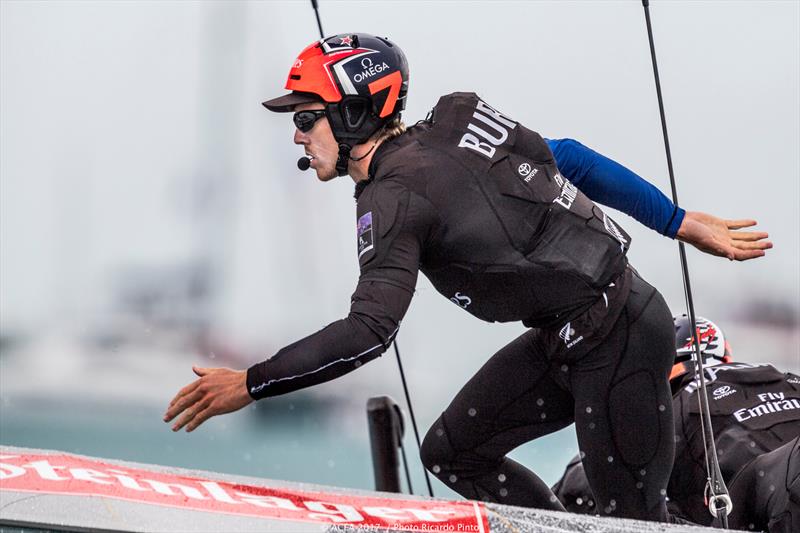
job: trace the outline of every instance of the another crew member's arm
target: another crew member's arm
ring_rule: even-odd
[[[684,241],[707,253],[732,259],[744,260],[762,256],[772,245],[766,232],[751,232],[735,231],[756,225],[756,220],[725,220],[706,213],[686,211],[675,205],[654,186],[625,167],[571,139],[547,140],[560,172],[592,200],[624,212],[646,226],[666,236]]]

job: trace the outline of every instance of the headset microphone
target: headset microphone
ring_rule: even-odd
[[[307,157],[302,157],[298,159],[297,163],[297,167],[302,171],[303,171],[307,170],[310,166],[310,162],[311,160]]]

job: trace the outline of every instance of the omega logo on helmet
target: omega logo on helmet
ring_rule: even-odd
[[[378,64],[372,64],[372,60],[369,58],[363,58],[362,63],[363,71],[354,75],[353,79],[356,83],[360,83],[390,68],[386,62],[382,62]],[[363,64],[368,60],[370,64],[368,67]]]

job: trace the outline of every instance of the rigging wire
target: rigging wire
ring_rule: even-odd
[[[699,332],[696,326],[696,319],[684,243],[679,241],[679,252],[682,271],[685,297],[690,321],[694,333],[692,337],[695,355],[695,375],[699,383],[698,396],[701,414],[701,427],[704,445],[707,477],[707,490],[712,495],[708,500],[709,510],[714,517],[719,519],[724,528],[728,528],[728,515],[734,509],[720,469],[710,416],[703,363],[699,342]],[[645,16],[659,108],[673,201],[676,207],[679,205],[678,201],[661,88],[649,9],[649,0],[642,0]]]

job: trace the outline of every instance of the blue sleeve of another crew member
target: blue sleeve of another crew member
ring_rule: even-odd
[[[648,227],[674,239],[685,215],[684,210],[676,206],[657,188],[625,167],[572,139],[546,139],[561,173],[592,200],[624,212]]]

